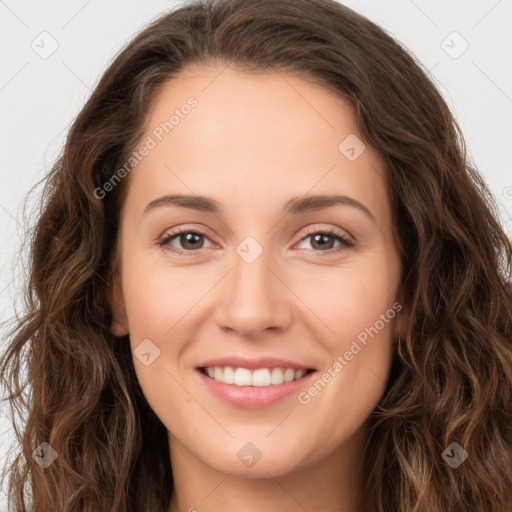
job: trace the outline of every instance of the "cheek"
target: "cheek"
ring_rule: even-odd
[[[176,267],[172,268],[164,266],[161,261],[156,263],[139,259],[135,255],[125,260],[123,268],[123,288],[130,333],[134,340],[141,337],[154,337],[156,342],[166,339],[177,323],[191,310],[200,306],[199,302],[202,296],[208,292],[212,285],[208,285],[209,280],[194,268]]]
[[[368,258],[365,265],[340,268],[330,273],[328,278],[315,282],[321,286],[303,288],[304,299],[322,322],[315,325],[323,325],[322,330],[326,334],[318,340],[326,354],[325,366],[319,373],[318,379],[300,395],[299,402],[312,417],[321,418],[332,437],[333,445],[350,431],[360,426],[370,414],[384,393],[393,354],[393,329],[400,306],[395,302],[398,276],[395,269],[390,269],[387,261],[376,258],[373,262]]]
[[[186,348],[190,335],[188,322],[201,306],[200,299],[211,287],[204,275],[191,268],[170,267],[133,253],[123,260],[123,291],[130,334],[130,339],[136,375],[144,395],[149,404],[166,426],[174,425],[175,420],[167,414],[170,408],[189,408],[193,406],[193,400],[184,390],[180,383],[182,378],[177,367],[181,352]],[[139,358],[146,340],[150,340],[149,350],[145,349],[151,353],[151,363],[146,366]],[[184,424],[186,429],[197,429],[192,419],[183,414],[180,421],[180,425]]]
[[[352,417],[360,421],[371,412],[383,394],[389,373],[393,351],[393,329],[401,307],[396,301],[400,266],[374,253],[362,261],[332,270],[322,279],[316,279],[314,287],[303,282],[301,294],[304,300],[315,314],[315,323],[325,335],[316,339],[326,355],[324,372],[315,388],[306,390],[300,403],[310,403],[310,410],[316,409],[319,415],[331,415],[333,432],[346,427],[341,418],[350,411]],[[327,411],[335,402],[338,406],[339,414]]]
[[[397,279],[396,270],[390,268],[386,261],[368,259],[362,264],[358,263],[353,265],[330,269],[322,275],[318,274],[314,279],[303,280],[295,286],[299,294],[324,327],[326,332],[325,341],[331,345],[331,351],[341,349],[353,339],[373,326],[378,322],[377,328],[381,331],[387,332],[393,321],[385,322],[385,327],[380,320],[392,306],[396,298],[397,286]],[[388,316],[390,320],[395,316],[392,311]]]

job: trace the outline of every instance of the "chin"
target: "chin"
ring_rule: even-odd
[[[208,453],[218,456],[212,460],[211,455],[208,460],[202,459],[205,463],[219,472],[242,476],[246,478],[267,478],[271,475],[275,477],[285,475],[297,470],[299,465],[304,462],[304,449],[297,449],[301,445],[300,441],[292,443],[288,446],[277,446],[268,439],[264,439],[244,442],[238,438],[233,440],[229,445],[218,443],[225,448],[219,453],[215,453],[215,449]]]

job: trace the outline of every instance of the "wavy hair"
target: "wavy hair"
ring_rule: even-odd
[[[119,270],[115,254],[120,212],[129,175],[100,200],[96,192],[129,157],[143,133],[149,110],[160,88],[181,70],[196,64],[229,63],[244,71],[284,71],[312,80],[335,92],[353,107],[361,135],[384,157],[402,267],[401,281],[408,318],[407,331],[397,344],[385,393],[370,417],[370,435],[365,450],[364,492],[360,509],[366,512],[502,512],[509,509],[512,498],[512,246],[499,221],[496,203],[474,165],[469,160],[460,128],[427,71],[408,51],[376,24],[333,0],[201,0],[182,4],[151,22],[114,58],[70,128],[65,145],[45,179],[36,224],[27,235],[30,253],[23,314],[16,316],[0,366],[0,375],[6,388],[20,450],[9,466],[9,503],[18,512],[101,512],[167,512],[173,485],[166,429],[147,403],[138,384],[127,337],[117,338],[110,332],[112,317],[108,297]],[[58,460],[43,471],[31,454],[44,441],[58,452]],[[455,441],[468,452],[468,459],[453,469],[441,455]]]

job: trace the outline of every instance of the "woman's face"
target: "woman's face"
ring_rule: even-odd
[[[251,74],[220,67],[189,69],[165,85],[151,111],[146,132],[137,151],[139,161],[131,173],[121,224],[121,292],[114,296],[114,334],[129,334],[137,376],[147,401],[169,431],[171,453],[185,452],[203,466],[223,472],[267,477],[280,475],[349,454],[359,458],[367,419],[384,392],[398,330],[400,260],[392,235],[392,218],[382,161],[368,143],[364,147],[351,109],[340,97],[313,83],[282,72]],[[298,376],[296,381],[278,383]]]

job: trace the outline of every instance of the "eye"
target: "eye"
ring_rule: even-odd
[[[167,246],[173,251],[179,254],[186,254],[190,255],[205,248],[203,244],[205,240],[209,240],[206,234],[198,231],[182,229],[181,231],[177,230],[166,233],[162,239],[157,242],[159,246]],[[304,241],[311,237],[311,241],[312,251],[331,254],[354,246],[354,242],[347,238],[342,234],[333,229],[326,229],[324,230],[312,230],[303,237],[300,242]],[[182,246],[178,248],[171,242],[176,241]],[[336,240],[339,244],[338,247],[332,247]]]
[[[331,253],[346,249],[354,246],[354,242],[350,240],[340,233],[333,229],[327,229],[325,230],[313,230],[306,234],[307,235],[300,240],[302,242],[308,239],[312,239],[310,245],[316,252]],[[338,247],[333,247],[333,245],[337,240],[339,243]]]
[[[170,246],[172,250],[180,254],[185,254],[197,251],[204,248],[202,243],[207,237],[205,234],[197,231],[187,230],[181,230],[168,233],[158,242],[158,245],[163,246]],[[171,243],[175,238],[178,243],[182,245],[182,248],[177,248]]]

